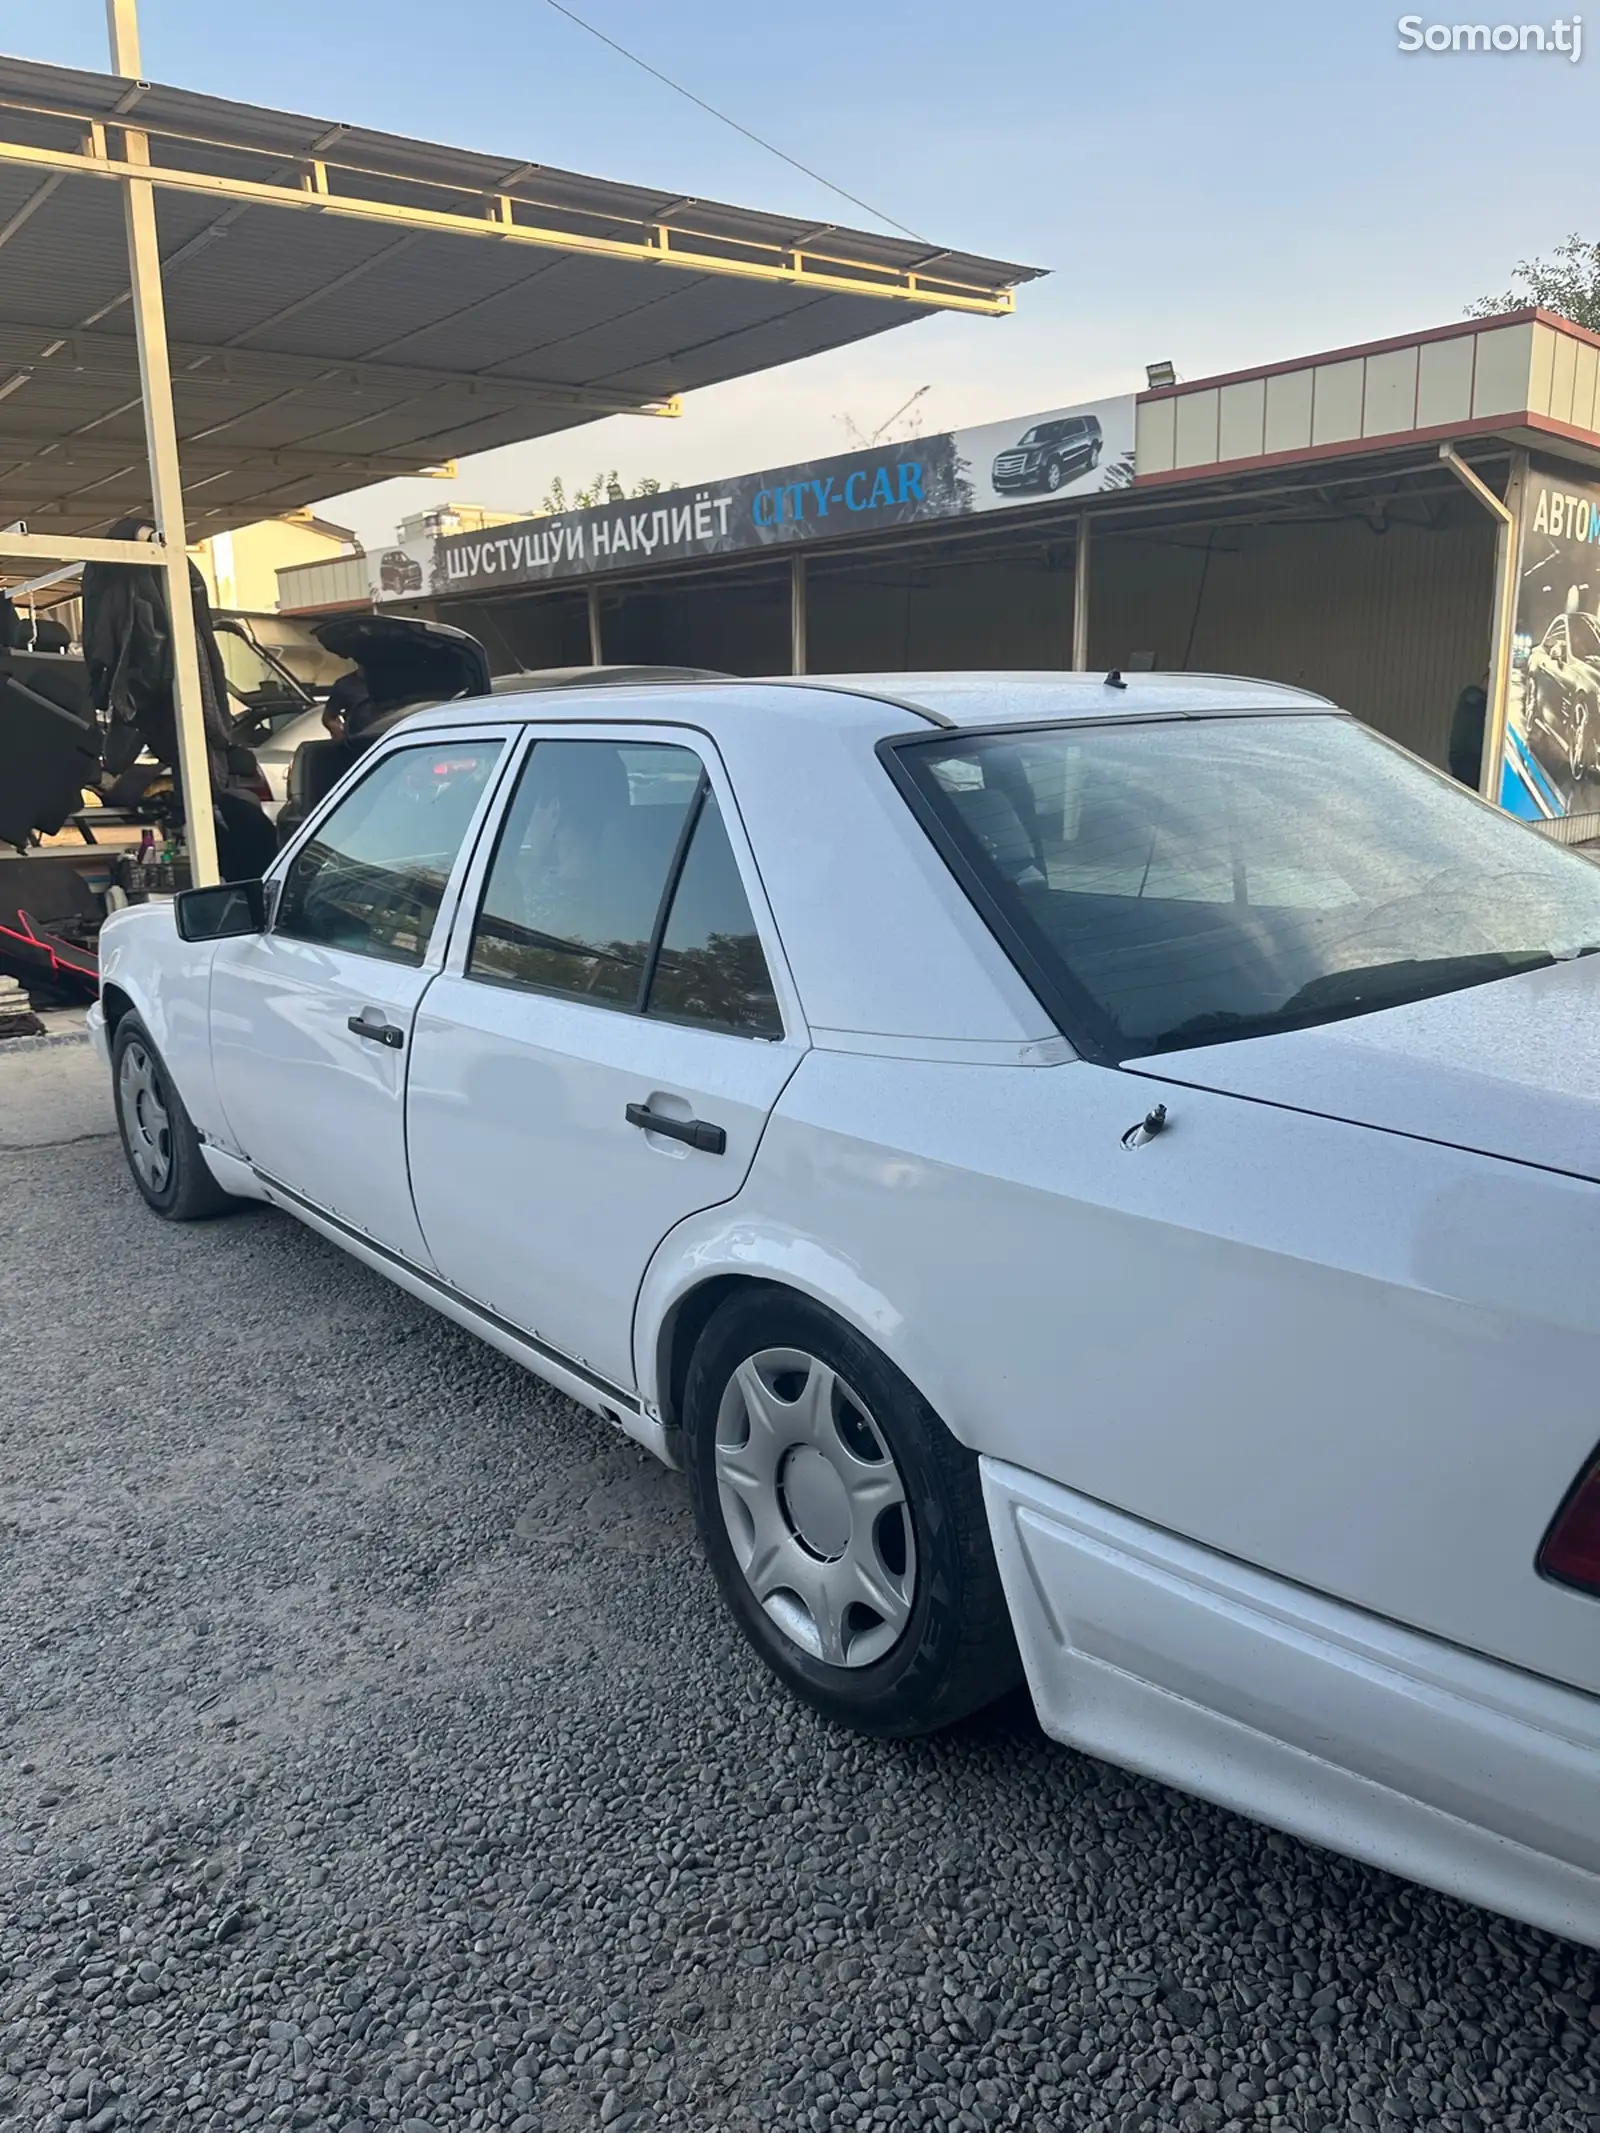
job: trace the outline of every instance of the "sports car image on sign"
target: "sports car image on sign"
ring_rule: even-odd
[[[1600,555],[1600,486],[1569,469],[1534,463],[1523,500],[1514,649],[1500,789],[1501,804],[1526,819],[1600,814],[1600,593],[1597,589],[1596,560]]]
[[[578,686],[444,702],[389,725],[296,831],[266,877],[119,912],[106,924],[93,1036],[109,1070],[132,1181],[155,1214],[180,1221],[263,1200],[293,1215],[683,1470],[707,1562],[742,1633],[783,1687],[838,1722],[891,1738],[939,1729],[1023,1681],[1053,1737],[1328,1846],[1600,1948],[1600,1282],[1600,870],[1497,813],[1319,698],[1276,684],[1194,676],[1004,673]],[[795,834],[796,791],[827,836]]]

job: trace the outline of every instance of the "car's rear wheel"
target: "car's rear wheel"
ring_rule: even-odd
[[[1567,711],[1567,765],[1569,774],[1575,784],[1583,781],[1587,770],[1591,740],[1587,702],[1582,695],[1573,695]]]
[[[989,1537],[975,1460],[884,1356],[818,1305],[774,1288],[732,1299],[712,1318],[695,1350],[684,1398],[687,1467],[699,1532],[726,1601],[756,1652],[785,1685],[825,1714],[865,1732],[893,1738],[937,1730],[1000,1696],[1020,1678],[1020,1666]]]
[[[133,1180],[148,1206],[165,1219],[184,1222],[216,1215],[243,1204],[218,1185],[205,1165],[198,1134],[144,1025],[130,1012],[118,1023],[112,1049],[114,1096],[120,1136]]]
[[[1574,782],[1580,782],[1600,765],[1600,708],[1593,698],[1581,693],[1574,697],[1572,716],[1572,771]]]

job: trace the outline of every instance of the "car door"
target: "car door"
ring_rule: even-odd
[[[373,757],[360,780],[315,824],[274,882],[268,930],[219,944],[211,977],[211,1044],[218,1095],[237,1149],[267,1178],[399,1254],[427,1263],[406,1176],[403,1102],[412,1016],[442,957],[454,890],[506,746],[507,730],[466,729],[399,742]]]
[[[643,1272],[659,1240],[682,1219],[739,1191],[773,1106],[807,1042],[720,766],[703,737],[668,728],[534,734],[492,851],[486,846],[467,889],[449,958],[419,1010],[411,1058],[407,1129],[415,1207],[434,1262],[447,1281],[607,1386],[632,1387],[632,1314]]]

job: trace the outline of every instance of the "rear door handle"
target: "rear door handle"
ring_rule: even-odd
[[[628,1103],[625,1110],[627,1122],[643,1130],[657,1133],[683,1142],[699,1151],[720,1155],[726,1151],[726,1133],[720,1126],[697,1119],[680,1119],[652,1112],[647,1104]]]
[[[347,1021],[347,1028],[359,1037],[395,1050],[402,1049],[405,1041],[404,1031],[399,1027],[381,1019],[369,1020],[366,1012],[359,1015],[351,1015]]]

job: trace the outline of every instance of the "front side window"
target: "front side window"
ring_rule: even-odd
[[[1575,658],[1588,662],[1600,661],[1600,622],[1594,617],[1578,611],[1568,616],[1569,645]]]
[[[287,869],[274,921],[275,933],[393,962],[421,965],[450,874],[502,745],[495,740],[439,743],[400,749],[384,757],[316,829]]]
[[[632,1009],[638,1002],[659,911],[690,809],[696,801],[702,767],[694,752],[680,747],[541,739],[528,756],[495,853],[469,955],[469,974]]]
[[[530,752],[507,816],[487,881],[468,956],[468,974],[629,1011],[749,1035],[782,1035],[771,984],[720,812],[696,753],[674,745],[540,739]]]
[[[1600,949],[1600,869],[1484,807],[1351,720],[1333,715],[1202,719],[968,735],[898,747],[891,760],[965,885],[1070,1037],[1095,1055],[1117,1059],[1312,1025],[1480,983]]]

